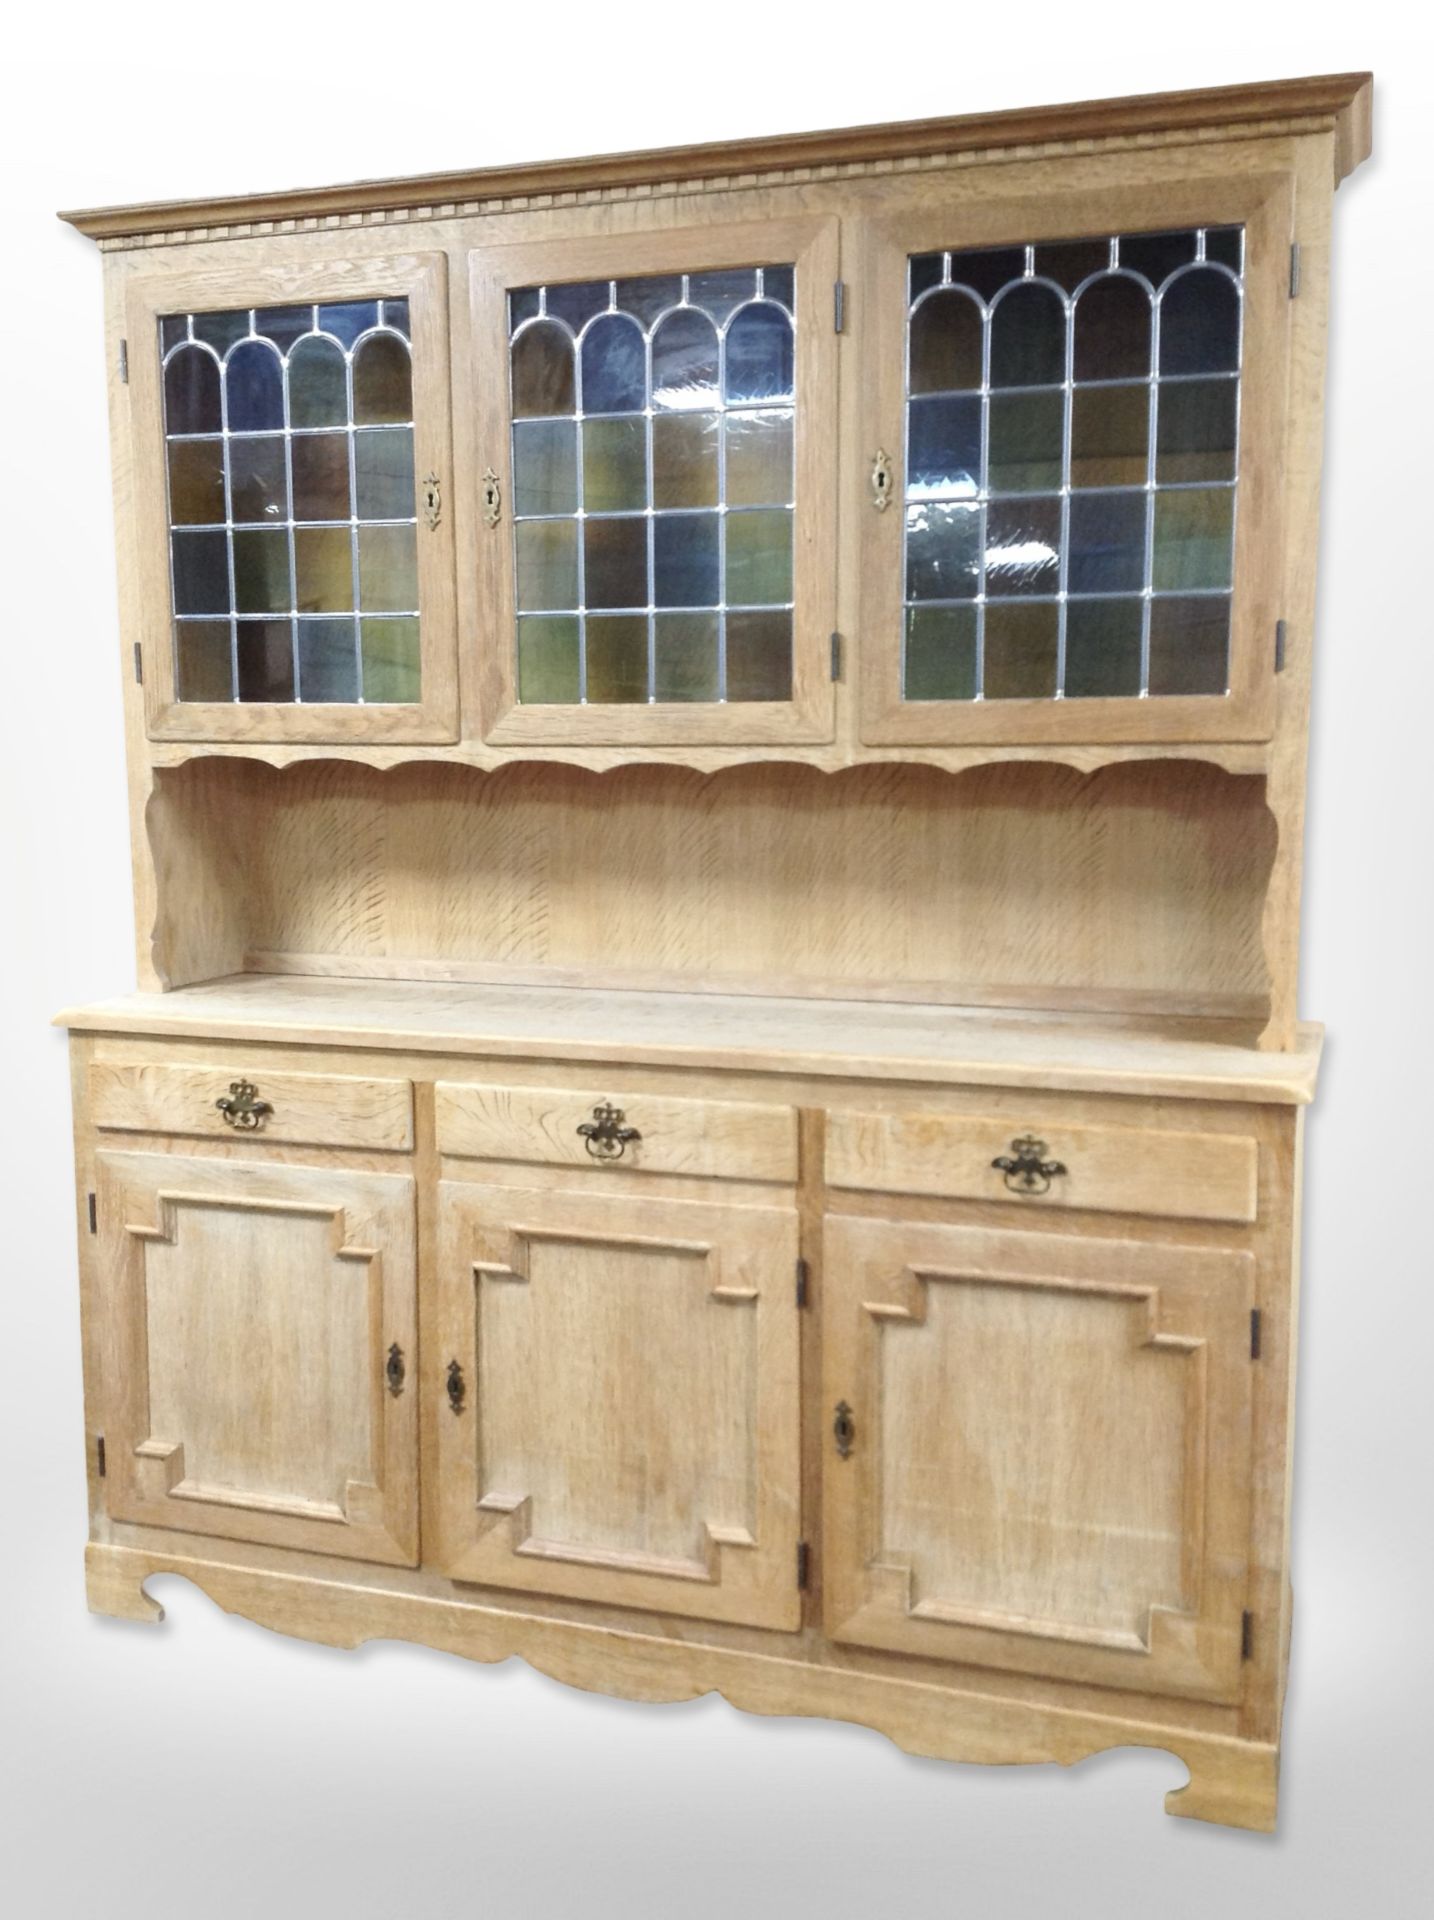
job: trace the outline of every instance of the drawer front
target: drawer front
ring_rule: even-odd
[[[89,1070],[89,1107],[92,1123],[101,1130],[152,1132],[218,1138],[398,1151],[410,1151],[413,1141],[411,1084],[408,1080],[351,1076],[261,1072],[245,1074],[240,1064],[95,1063]]]
[[[1006,1202],[1027,1207],[1076,1208],[1247,1224],[1256,1218],[1257,1144],[1253,1137],[1115,1127],[1068,1126],[1033,1113],[1028,1127],[1016,1127],[1007,1119],[927,1114],[890,1114],[838,1109],[829,1116],[825,1174],[829,1185],[869,1191]]]
[[[649,1094],[446,1083],[436,1087],[436,1127],[439,1152],[469,1158],[584,1168],[605,1165],[638,1172],[790,1183],[797,1179],[797,1115],[792,1107],[665,1097]]]

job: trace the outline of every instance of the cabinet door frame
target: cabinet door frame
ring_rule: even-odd
[[[825,1631],[842,1643],[1140,1692],[1232,1702],[1240,1697],[1253,1477],[1250,1312],[1254,1302],[1254,1255],[1244,1251],[838,1215],[827,1216],[825,1241],[824,1388],[826,1419],[845,1401],[856,1429],[849,1454],[842,1458],[829,1433],[823,1455]],[[881,1560],[883,1415],[880,1358],[888,1326],[908,1330],[924,1323],[928,1288],[967,1282],[1127,1301],[1147,1315],[1145,1346],[1186,1354],[1181,1583],[1195,1596],[1192,1611],[1152,1605],[1146,1635],[996,1614],[912,1599],[913,1567],[893,1544]]]
[[[794,1204],[764,1206],[720,1200],[682,1201],[444,1178],[439,1187],[436,1341],[427,1345],[425,1377],[437,1427],[436,1536],[431,1557],[435,1567],[454,1581],[786,1631],[800,1626],[801,1600],[796,1574],[801,1492],[798,1317],[794,1281],[799,1219]],[[753,1526],[708,1528],[706,1561],[679,1565],[633,1553],[533,1539],[531,1502],[521,1487],[483,1498],[481,1471],[483,1400],[479,1289],[483,1284],[528,1285],[528,1247],[543,1240],[706,1256],[715,1282],[707,1294],[721,1313],[754,1314]],[[448,1368],[456,1358],[463,1368],[463,1397],[456,1411],[448,1394]]]
[[[1013,189],[985,170],[977,193],[926,198],[899,211],[854,218],[844,236],[861,302],[864,380],[857,410],[862,442],[849,450],[850,511],[858,517],[860,636],[859,738],[866,745],[1027,745],[1269,740],[1275,719],[1275,630],[1283,588],[1283,459],[1289,373],[1290,283],[1294,207],[1292,177],[1287,170],[1163,174],[1115,185],[1061,184],[1062,163],[1053,163],[1052,186],[1034,193],[1026,168]],[[1247,230],[1229,688],[1227,695],[904,701],[903,697],[907,258],[911,254],[1239,223]],[[877,448],[890,453],[894,511],[873,511],[870,475]]]
[[[333,744],[451,742],[459,737],[447,254],[427,251],[197,269],[137,275],[126,288],[135,581],[134,626],[144,665],[146,730],[154,740]],[[170,580],[168,492],[158,325],[163,314],[379,298],[386,296],[409,299],[413,377],[415,502],[420,618],[420,698],[414,703],[185,702],[177,699]],[[422,492],[429,475],[437,478],[440,503],[437,521],[425,515]]]
[[[157,1151],[101,1151],[96,1156],[97,1308],[107,1460],[106,1507],[117,1520],[399,1566],[418,1564],[418,1385],[415,1193],[411,1177],[267,1162],[185,1157]],[[146,1243],[177,1240],[179,1210],[187,1206],[294,1216],[331,1222],[333,1258],[367,1269],[364,1311],[368,1336],[373,1476],[348,1480],[342,1500],[330,1504],[186,1483],[184,1437],[151,1432],[150,1352],[144,1261]],[[394,1344],[404,1356],[406,1375],[401,1392],[391,1392],[385,1369]],[[234,1366],[240,1356],[231,1351],[222,1362]]]
[[[462,564],[478,586],[484,649],[478,677],[482,736],[491,745],[725,746],[827,743],[833,738],[836,713],[829,652],[836,607],[837,429],[837,341],[829,304],[840,267],[840,219],[828,214],[566,238],[488,246],[469,252],[472,378],[475,396],[469,470],[475,477],[491,469],[498,477],[502,518],[490,525],[475,505],[464,526]],[[512,287],[789,262],[796,267],[795,419],[792,700],[768,702],[676,702],[524,705],[518,700],[507,293]]]

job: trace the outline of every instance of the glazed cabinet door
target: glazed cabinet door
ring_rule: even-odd
[[[484,594],[483,729],[492,742],[753,743],[830,740],[833,710],[828,651],[835,597],[836,349],[831,307],[838,260],[836,220],[806,218],[488,248],[471,255],[475,473],[481,476],[482,508],[471,534],[471,568]]]
[[[1289,328],[1292,200],[1287,174],[1251,171],[1196,176],[1155,161],[1148,182],[1088,189],[1060,182],[1039,194],[969,175],[907,209],[855,223],[863,365],[863,445],[853,450],[861,566],[861,737],[872,743],[1262,740],[1271,734],[1281,572],[1279,515]]]
[[[799,1500],[795,1211],[786,1208],[695,1203],[446,1182],[440,1188],[440,1344],[427,1365],[440,1408],[439,1567],[456,1580],[717,1620],[793,1629],[799,1622],[796,1558]]]
[[[408,1177],[163,1154],[102,1152],[97,1158],[98,1282],[104,1376],[107,1509],[115,1519],[399,1565],[414,1565],[418,1558],[414,1198]]]
[[[905,1653],[1150,1692],[1228,1701],[1238,1696],[1248,1556],[1252,1257],[1244,1252],[844,1217],[828,1220],[825,1247],[825,1393],[831,1433],[823,1460],[826,1626],[833,1639]]]
[[[443,741],[457,737],[457,716],[446,256],[432,252],[139,276],[129,286],[127,314],[136,574],[134,604],[150,734],[177,740],[353,742]]]

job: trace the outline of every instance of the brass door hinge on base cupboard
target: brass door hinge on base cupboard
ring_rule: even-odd
[[[66,215],[105,251],[140,991],[60,1016],[71,1033],[91,1524],[87,1590],[95,1611],[157,1621],[146,1578],[175,1571],[248,1619],[334,1646],[396,1636],[645,1701],[720,1692],[739,1708],[859,1721],[923,1756],[1064,1764],[1126,1744],[1169,1749],[1190,1768],[1170,1812],[1272,1830],[1290,1628],[1289,1487],[1301,1141],[1322,1035],[1296,1016],[1297,945],[1332,194],[1369,150],[1369,76],[1346,75],[363,186]]]

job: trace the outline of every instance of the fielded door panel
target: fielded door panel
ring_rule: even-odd
[[[831,306],[838,265],[838,222],[830,216],[488,247],[471,254],[473,471],[480,477],[480,512],[464,532],[466,557],[486,609],[481,685],[483,733],[493,743],[736,744],[830,740],[833,723],[829,638],[835,619],[836,345]]]
[[[827,1220],[825,1394],[834,1430],[823,1457],[826,1627],[835,1640],[1118,1687],[1228,1701],[1238,1696],[1248,1554],[1252,1257],[1241,1252],[840,1217]]]
[[[1281,578],[1280,512],[1290,301],[1292,194],[1287,173],[1172,169],[1155,159],[1147,181],[1085,188],[1058,162],[1045,193],[978,180],[910,209],[854,223],[850,236],[863,356],[862,437],[850,502],[861,529],[861,737],[871,743],[1264,740],[1271,734]]]
[[[145,1153],[98,1155],[99,1266],[109,1511],[117,1519],[399,1565],[418,1559],[414,1197],[408,1177]]]
[[[796,1559],[799,1508],[796,1214],[789,1209],[678,1202],[443,1182],[440,1205],[440,1332],[428,1370],[440,1407],[439,1567],[455,1580],[776,1628],[799,1625]]]
[[[137,573],[135,598],[149,732],[156,738],[187,740],[358,742],[448,741],[458,737],[446,256],[430,252],[146,275],[130,283],[127,311]]]

